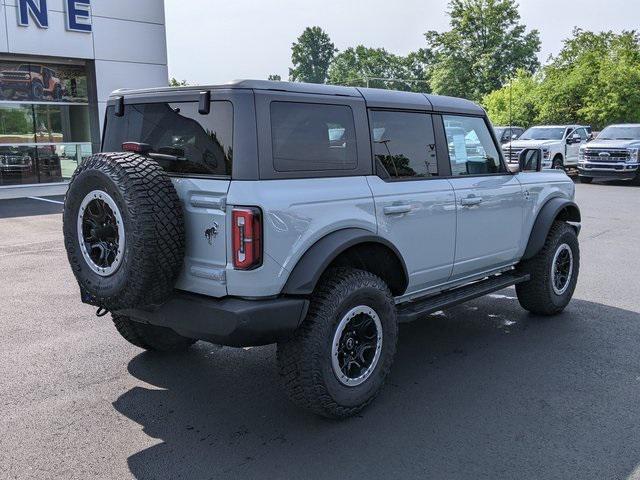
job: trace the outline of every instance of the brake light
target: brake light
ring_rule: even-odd
[[[259,267],[262,263],[262,222],[260,209],[255,207],[239,207],[232,210],[232,240],[233,260],[234,268],[240,270],[249,270]]]
[[[122,145],[122,150],[126,152],[132,152],[144,155],[152,151],[151,145],[145,143],[133,142],[124,142]]]

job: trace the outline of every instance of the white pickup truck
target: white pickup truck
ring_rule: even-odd
[[[520,153],[525,149],[538,148],[542,149],[544,157],[543,162],[543,168],[564,169],[568,167],[577,168],[580,147],[588,141],[590,134],[587,127],[579,125],[548,125],[544,126],[534,126],[525,131],[518,139],[508,143],[503,146],[504,155],[509,164],[517,165]]]

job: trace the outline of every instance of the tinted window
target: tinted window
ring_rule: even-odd
[[[520,139],[525,140],[561,140],[565,133],[565,129],[561,127],[532,127],[524,132]]]
[[[184,103],[162,103],[131,105],[126,105],[124,117],[115,116],[113,107],[108,108],[103,151],[121,151],[123,142],[137,142],[149,144],[152,149],[150,156],[158,161],[165,170],[172,173],[195,174],[231,175],[232,167],[233,107],[230,101],[217,101],[212,104],[211,113],[207,115],[198,114],[198,104],[194,102]]]
[[[349,106],[286,102],[272,102],[271,107],[272,152],[275,170],[280,172],[301,171],[350,170],[357,167],[357,154],[355,129],[352,111]]]
[[[475,117],[451,116],[443,116],[453,176],[501,173],[505,171],[501,162],[496,148],[484,119]]]
[[[575,131],[580,137],[582,141],[585,141],[587,138],[587,133],[585,129],[581,128]]]
[[[371,121],[373,148],[377,173],[381,178],[400,179],[438,176],[433,124],[431,116],[427,114],[402,112],[372,111],[370,115]]]

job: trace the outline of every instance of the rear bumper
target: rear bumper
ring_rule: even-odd
[[[183,336],[229,346],[239,347],[265,345],[288,339],[298,327],[307,312],[308,300],[302,298],[284,297],[261,300],[249,300],[231,297],[219,299],[184,292],[176,291],[175,295],[163,305],[152,310],[133,309],[121,311],[117,313],[129,316],[132,320],[170,328]]]

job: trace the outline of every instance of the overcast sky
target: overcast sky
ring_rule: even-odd
[[[170,75],[194,83],[211,84],[239,78],[265,79],[269,74],[279,74],[286,80],[290,63],[291,45],[307,26],[317,25],[324,28],[339,50],[360,44],[370,47],[383,47],[393,53],[404,54],[424,46],[423,33],[429,30],[445,30],[449,27],[446,12],[448,0],[237,0],[230,1],[210,0],[165,0]],[[574,25],[591,31],[637,29],[640,19],[640,2],[636,0],[520,0],[521,19],[529,29],[539,29],[542,41],[541,62],[560,50],[564,39],[570,35]]]

